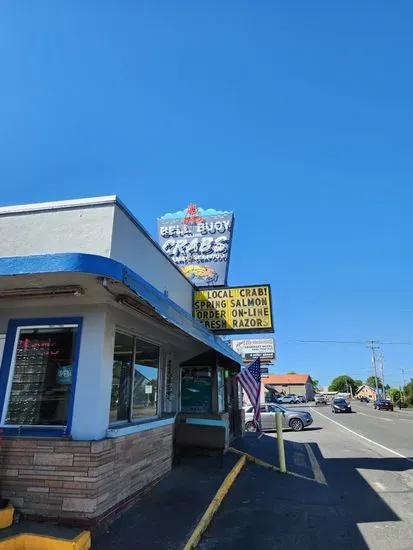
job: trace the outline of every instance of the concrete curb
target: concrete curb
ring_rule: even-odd
[[[91,547],[91,536],[89,531],[84,531],[71,540],[36,534],[28,533],[21,533],[2,540],[0,542],[0,549],[3,550],[83,550],[89,550]]]
[[[244,454],[238,461],[226,477],[211,502],[192,534],[185,545],[183,550],[191,550],[197,547],[198,544],[202,535],[208,527],[212,519],[222,502],[224,498],[233,484],[246,462],[246,457]]]
[[[316,458],[315,458],[314,454],[310,448],[306,448],[308,453],[309,458],[314,474],[314,479],[298,473],[287,470],[286,474],[308,481],[314,482],[323,485],[327,485],[327,483]],[[280,473],[280,468],[274,465],[260,459],[248,453],[234,448],[230,448],[229,451],[235,453],[239,455],[244,455],[248,461],[252,462],[258,465],[266,468],[271,469]]]
[[[0,529],[3,529],[11,526],[13,522],[13,518],[15,509],[14,509],[13,505],[9,503],[6,507],[0,510]]]

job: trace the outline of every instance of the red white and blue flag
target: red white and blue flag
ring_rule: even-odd
[[[252,364],[247,367],[243,368],[236,378],[247,395],[254,409],[254,423],[258,432],[261,428],[260,403],[261,381],[261,365],[260,358],[257,358]]]

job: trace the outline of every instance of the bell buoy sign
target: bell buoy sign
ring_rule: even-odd
[[[186,210],[166,214],[157,220],[158,224],[158,237],[159,243],[163,250],[193,284],[200,287],[226,286],[234,222],[234,214],[230,212],[199,208],[194,204],[190,204]]]

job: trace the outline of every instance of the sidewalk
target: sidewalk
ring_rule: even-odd
[[[103,532],[96,535],[92,538],[92,548],[99,550],[132,550],[138,547],[144,549],[181,550],[189,538],[224,479],[240,457],[232,453],[226,453],[222,466],[219,457],[194,457],[182,458],[180,465],[174,467],[172,472]]]
[[[279,466],[278,449],[277,438],[265,434],[259,439],[255,433],[247,433],[243,439],[238,440],[232,447],[252,455],[259,459],[277,467]],[[301,476],[313,481],[317,478],[309,454],[311,450],[308,445],[284,440],[284,445],[287,470],[291,473]],[[306,433],[319,430],[319,428],[307,428]]]

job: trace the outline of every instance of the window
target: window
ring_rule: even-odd
[[[212,369],[209,367],[185,367],[181,369],[181,412],[190,413],[210,413],[212,410]]]
[[[132,406],[132,418],[135,419],[146,417],[156,416],[158,408],[158,384],[159,362],[159,348],[146,342],[136,340],[135,353],[133,387]]]
[[[140,340],[132,336],[117,332],[115,336],[115,341],[113,363],[113,372],[111,396],[109,423],[137,421],[138,420],[158,416],[158,387],[160,351],[158,346]]]
[[[129,409],[132,379],[132,365],[134,346],[134,338],[120,333],[116,333],[115,338],[113,365],[113,372],[111,398],[110,413],[110,423],[117,421],[125,421],[129,420],[130,411]]]
[[[77,361],[76,352],[76,346],[79,329],[79,324],[66,325],[17,326],[15,335],[13,356],[11,362],[6,391],[2,422],[6,425],[31,426],[65,426],[69,421],[69,415],[75,366]]]
[[[222,368],[218,368],[217,371],[217,380],[218,402],[218,412],[223,412],[225,409],[225,382],[224,371]]]

